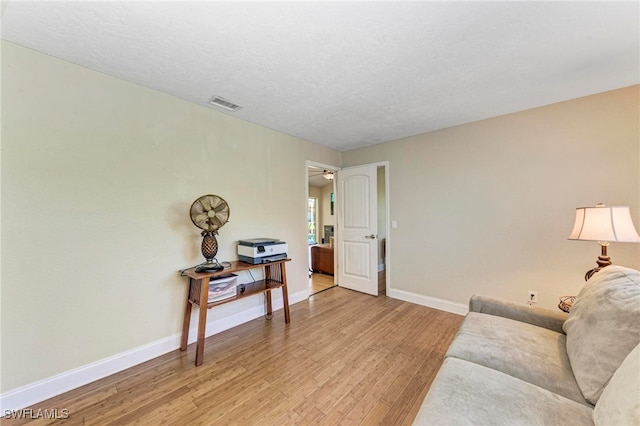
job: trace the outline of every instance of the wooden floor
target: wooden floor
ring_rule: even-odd
[[[334,276],[326,274],[313,272],[309,278],[309,294],[313,295],[332,287],[335,286],[334,280]],[[386,275],[384,270],[378,273],[378,288],[379,294],[383,295],[386,294]]]
[[[309,278],[309,294],[313,295],[325,290],[334,286],[334,276],[326,274],[313,272]]]
[[[282,311],[276,311],[272,320],[260,318],[208,338],[206,342],[204,365],[194,367],[195,348],[192,343],[184,353],[178,350],[36,405],[32,409],[68,409],[70,416],[65,420],[56,420],[50,424],[125,425],[131,424],[224,425],[262,425],[315,424],[328,425],[411,424],[450,343],[462,320],[460,316],[381,296],[372,297],[335,286],[291,307],[291,324],[285,326]],[[2,425],[24,424],[29,422],[3,420]],[[28,424],[49,424],[45,420],[36,420]]]

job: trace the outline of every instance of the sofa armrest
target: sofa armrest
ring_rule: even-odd
[[[554,310],[510,302],[495,298],[475,295],[471,297],[469,304],[469,311],[499,316],[527,323],[552,330],[564,334],[562,326],[568,315],[568,314]]]

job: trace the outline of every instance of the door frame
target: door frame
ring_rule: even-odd
[[[385,182],[384,186],[385,196],[385,225],[384,223],[385,231],[385,256],[384,260],[385,272],[385,293],[387,297],[390,297],[391,281],[391,275],[390,271],[391,267],[391,229],[390,206],[390,172],[389,167],[390,165],[388,160],[379,162],[371,163],[377,167],[384,167],[384,178]]]
[[[364,164],[356,164],[349,166],[367,165],[373,165],[384,168],[385,212],[385,230],[386,234],[385,239],[385,291],[388,298],[392,287],[391,278],[391,265],[392,261],[391,250],[391,242],[392,238],[391,233],[390,201],[391,197],[390,188],[390,164],[388,160]],[[309,191],[308,170],[310,166],[326,169],[337,173],[342,169],[340,167],[309,160],[306,160],[304,172],[305,174],[305,196],[304,200],[306,213],[306,206],[309,195]],[[336,284],[337,276],[337,270],[342,266],[338,262],[337,250],[334,250],[334,284]],[[335,197],[335,209],[339,208],[337,203],[339,198],[336,193],[336,183],[334,178],[333,186]],[[305,246],[308,246],[308,243],[305,235]],[[337,214],[336,219],[335,229],[337,229]]]

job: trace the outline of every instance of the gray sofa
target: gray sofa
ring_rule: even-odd
[[[558,311],[511,303],[492,298],[473,296],[470,301],[470,308],[414,421],[415,425],[455,425],[464,424],[487,425],[640,425],[640,271],[613,265],[603,269],[592,277],[579,294],[568,315]]]

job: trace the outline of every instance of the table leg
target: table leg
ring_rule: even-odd
[[[269,320],[272,316],[273,311],[272,306],[272,299],[271,290],[267,290],[265,293],[267,308],[266,307],[267,310],[266,315]],[[266,265],[265,268],[265,278],[267,285],[270,285],[271,277],[271,265]]]
[[[283,306],[285,318],[285,323],[288,324],[290,323],[290,313],[288,299],[287,281],[286,274],[285,264],[283,261],[280,265],[282,278],[282,284]]]
[[[189,331],[191,315],[192,308],[192,304],[189,300],[189,294],[188,292],[183,322],[181,341],[181,345],[180,349],[184,352],[187,348]],[[190,284],[191,286],[191,281]]]
[[[207,311],[209,279],[199,279],[201,293],[200,295],[198,332],[196,350],[196,356],[195,365],[198,366],[203,363],[204,343],[206,327],[206,323]]]

